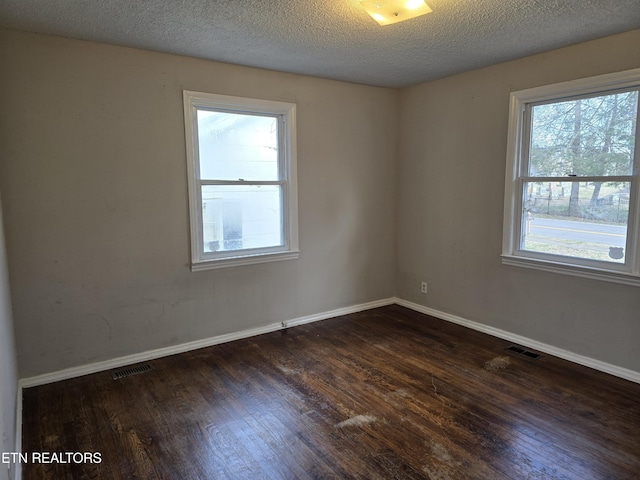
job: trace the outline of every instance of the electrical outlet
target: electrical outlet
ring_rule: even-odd
[[[427,282],[422,282],[421,285],[421,293],[423,294],[427,294],[428,289],[427,288]]]

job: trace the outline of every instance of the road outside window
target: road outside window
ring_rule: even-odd
[[[509,264],[558,271],[635,284],[640,276],[638,231],[640,227],[637,184],[638,158],[638,121],[640,82],[640,70],[626,72],[512,93],[505,199],[505,227],[503,243],[503,262]]]

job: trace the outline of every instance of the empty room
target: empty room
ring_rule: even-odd
[[[636,0],[507,1],[417,0],[236,1],[2,0],[0,8],[0,479],[635,479],[640,477],[640,62],[640,2]]]

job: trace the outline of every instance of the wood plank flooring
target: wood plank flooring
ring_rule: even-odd
[[[545,355],[535,360],[505,349],[510,343],[396,306],[388,306],[148,362],[154,370],[114,381],[110,371],[24,390],[23,452],[100,452],[102,463],[23,464],[23,479],[434,479],[640,479],[640,385]]]

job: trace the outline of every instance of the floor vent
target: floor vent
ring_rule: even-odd
[[[117,371],[112,373],[113,380],[118,380],[129,376],[143,373],[153,369],[153,367],[149,364],[144,364],[139,366],[129,368]]]
[[[533,359],[537,359],[541,357],[541,355],[521,348],[516,346],[510,346],[506,348],[506,349]]]

